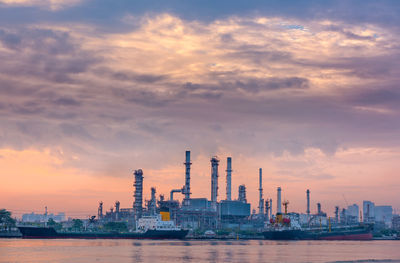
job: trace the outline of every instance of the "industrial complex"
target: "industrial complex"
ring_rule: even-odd
[[[171,189],[170,194],[167,198],[163,195],[156,196],[156,189],[152,186],[150,200],[143,201],[143,188],[144,172],[140,169],[134,171],[134,195],[134,202],[132,208],[120,208],[120,202],[116,202],[115,207],[107,211],[103,211],[103,202],[99,203],[97,218],[99,222],[122,221],[133,227],[142,216],[153,216],[163,211],[168,211],[171,220],[184,229],[199,230],[237,229],[242,230],[262,230],[267,226],[281,220],[280,215],[291,218],[292,222],[297,222],[302,226],[313,227],[311,226],[345,225],[356,224],[362,222],[374,223],[379,221],[385,226],[390,226],[392,218],[392,211],[390,206],[375,206],[371,201],[364,201],[363,214],[359,210],[358,205],[354,204],[340,210],[338,205],[335,210],[335,217],[330,219],[322,209],[321,203],[317,203],[317,212],[312,215],[310,207],[310,189],[305,190],[306,213],[288,213],[287,209],[289,202],[282,199],[282,187],[277,187],[276,211],[272,212],[273,199],[264,199],[263,190],[263,176],[261,167],[259,171],[259,190],[258,211],[252,209],[246,198],[246,186],[243,184],[238,187],[238,199],[232,200],[232,157],[227,157],[225,174],[226,178],[226,197],[218,201],[219,180],[220,174],[219,169],[220,159],[215,155],[210,159],[211,173],[211,198],[191,198],[191,151],[185,151],[184,185],[178,189]],[[176,199],[176,194],[182,194],[183,198],[181,202]]]

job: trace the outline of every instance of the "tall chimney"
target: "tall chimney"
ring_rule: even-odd
[[[264,214],[264,202],[263,195],[262,178],[262,168],[259,168],[259,215],[262,217]]]
[[[277,214],[281,214],[282,213],[281,208],[282,203],[281,198],[281,187],[278,187],[277,190]]]
[[[307,198],[307,210],[306,212],[309,217],[310,213],[310,191],[308,188],[306,192]]]
[[[119,219],[120,207],[120,203],[121,202],[117,201],[115,203],[115,220],[118,221]]]
[[[190,191],[190,167],[192,163],[190,161],[190,151],[186,151],[186,157],[184,165],[185,165],[185,181],[184,192],[185,196],[184,201],[184,205],[189,205],[191,192]]]
[[[149,211],[151,215],[155,215],[156,213],[156,189],[155,187],[151,187],[151,196],[149,210],[151,211]]]
[[[103,202],[101,201],[99,202],[98,213],[98,219],[102,219],[103,217]]]
[[[272,199],[269,199],[269,217],[272,218]]]
[[[338,223],[339,223],[339,206],[335,206],[335,222]]]
[[[217,210],[217,206],[218,186],[218,171],[219,159],[215,156],[213,157],[212,157],[210,161],[211,161],[211,205],[213,210],[215,211]]]
[[[269,205],[269,201],[268,198],[265,202],[265,220],[268,221],[269,219],[269,212],[270,208]]]
[[[226,200],[231,201],[231,184],[232,168],[231,163],[232,165],[232,159],[231,157],[227,157],[227,161],[226,180]]]
[[[135,179],[134,187],[135,187],[134,197],[135,199],[134,203],[134,207],[135,223],[140,217],[141,219],[143,208],[142,209],[143,192],[143,171],[140,169],[134,171]]]

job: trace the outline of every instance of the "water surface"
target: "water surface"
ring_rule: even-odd
[[[168,263],[176,263],[183,262],[187,263],[216,262],[236,262],[241,263],[252,262],[396,262],[400,263],[400,241],[262,241],[171,241],[107,240],[50,240],[0,239],[0,262],[29,262],[33,263],[40,262],[70,263],[105,262],[119,263],[132,262],[155,263],[159,262]]]

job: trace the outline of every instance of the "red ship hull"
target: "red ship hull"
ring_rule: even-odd
[[[337,235],[321,237],[320,236],[319,240],[357,240],[355,241],[362,240],[372,240],[373,236],[372,233],[361,233],[363,234],[359,234],[341,235]]]

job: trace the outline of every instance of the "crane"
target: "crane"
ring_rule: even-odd
[[[287,209],[289,202],[290,201],[286,200],[281,204],[284,206],[285,210],[285,214],[287,214]]]

